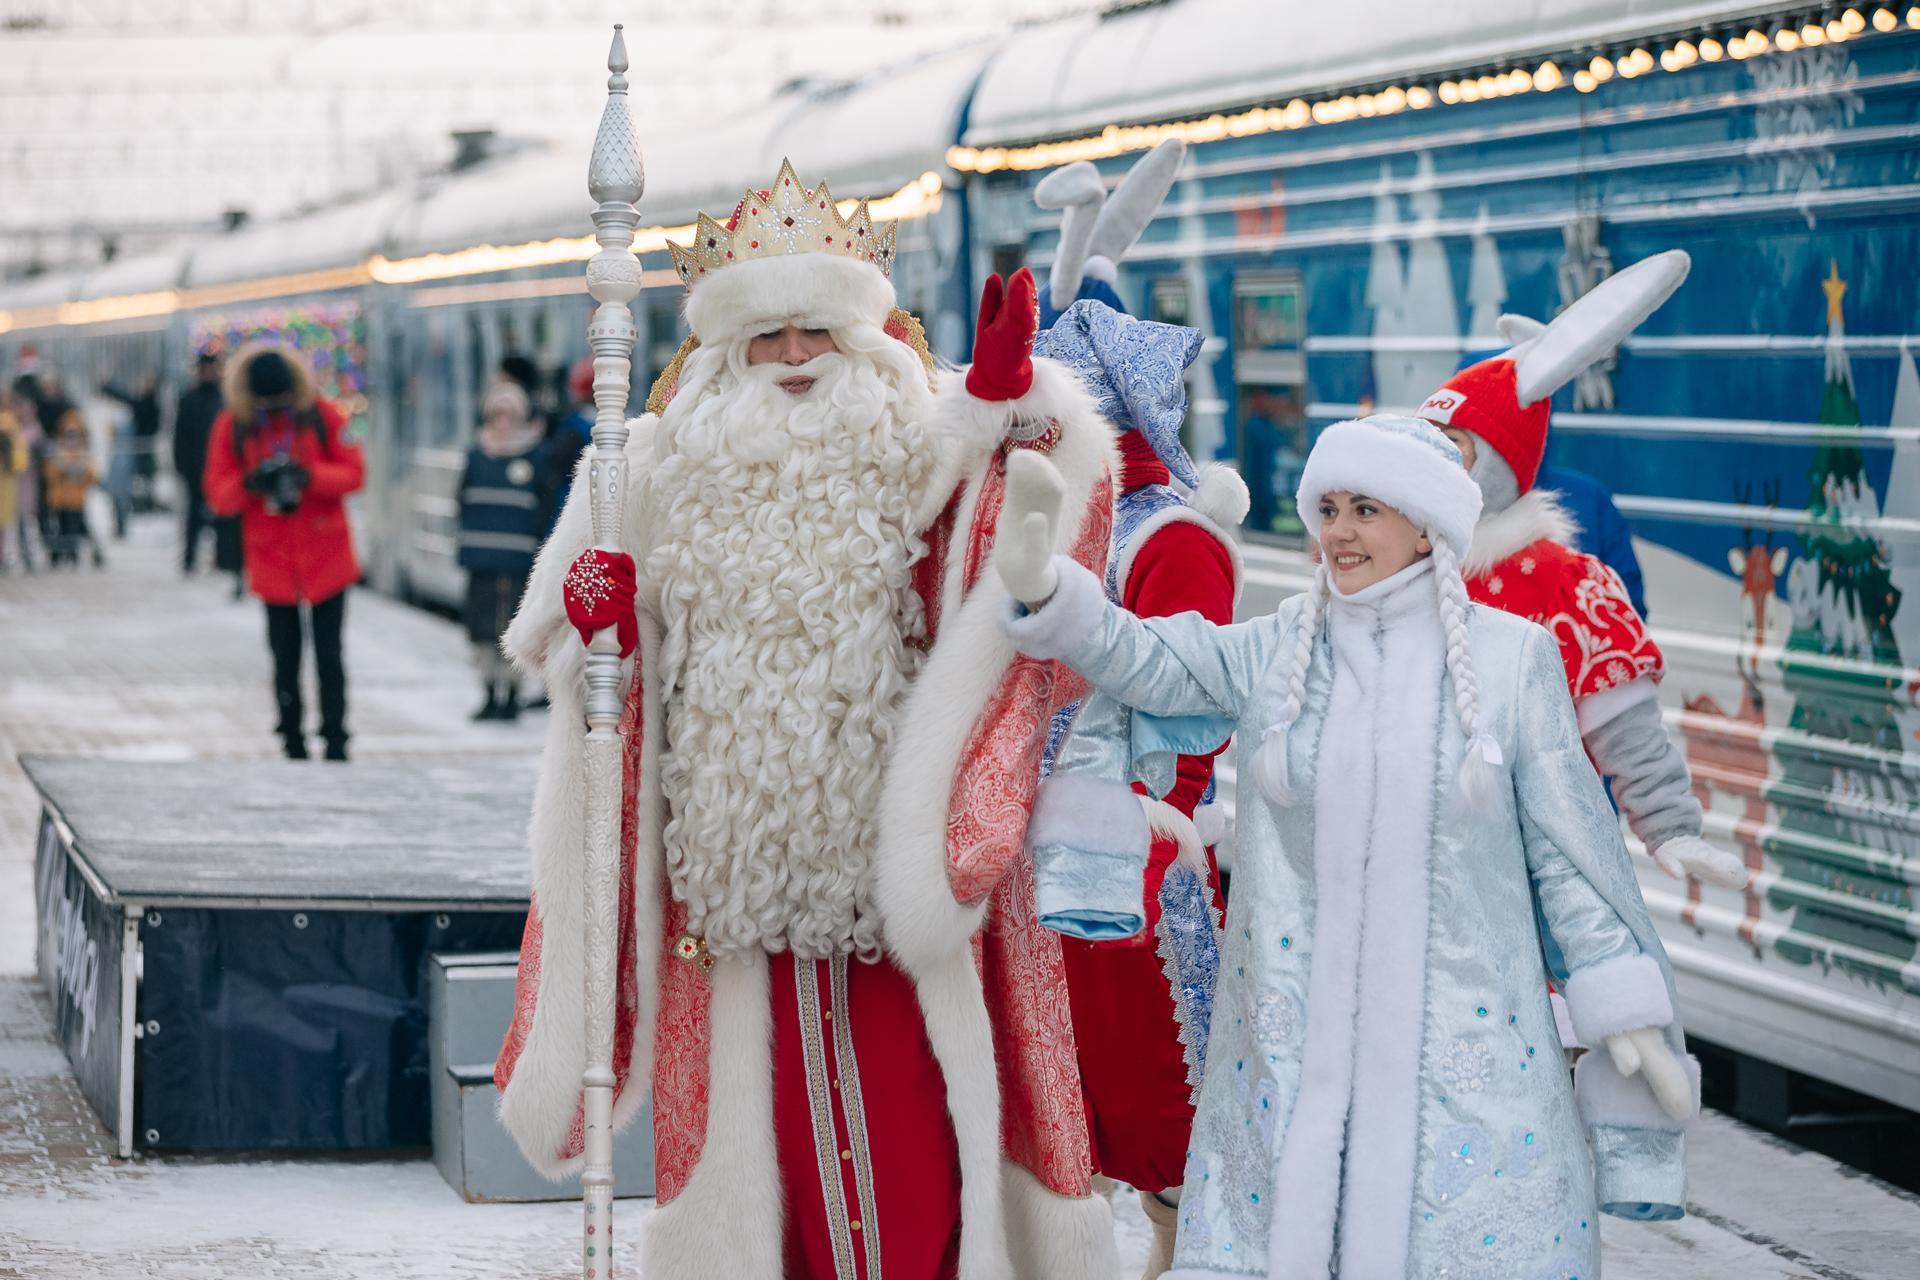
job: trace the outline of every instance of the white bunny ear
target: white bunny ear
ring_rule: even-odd
[[[1515,314],[1502,314],[1496,321],[1496,331],[1511,348],[1540,337],[1548,329],[1546,324],[1526,316]]]
[[[1538,335],[1513,350],[1517,403],[1526,406],[1549,396],[1619,344],[1679,287],[1690,270],[1690,258],[1684,251],[1672,250],[1644,259],[1612,275],[1561,312]]]
[[[1060,238],[1049,277],[1049,300],[1055,310],[1063,310],[1074,301],[1082,282],[1090,243],[1107,197],[1098,169],[1089,161],[1079,161],[1054,171],[1041,180],[1034,189],[1034,202],[1042,209],[1063,209]]]
[[[1089,256],[1103,256],[1117,264],[1137,240],[1169,192],[1184,159],[1186,143],[1180,138],[1168,138],[1153,148],[1133,166],[1101,211],[1095,227],[1089,249]]]

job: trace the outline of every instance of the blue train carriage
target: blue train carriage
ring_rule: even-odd
[[[1662,693],[1672,732],[1684,738],[1715,842],[1741,853],[1755,874],[1746,894],[1673,883],[1640,857],[1643,887],[1680,971],[1691,1026],[1702,1038],[1911,1109],[1920,1108],[1920,552],[1920,295],[1920,6],[1699,5],[1676,28],[1661,4],[1550,0],[1491,23],[1482,7],[1415,2],[1376,7],[1377,21],[1309,25],[1265,3],[1189,0],[1039,27],[1013,38],[985,74],[952,165],[967,174],[977,270],[1049,261],[1059,222],[1033,207],[1032,186],[1055,165],[1093,158],[1113,183],[1140,150],[1173,133],[1193,143],[1174,192],[1122,269],[1121,292],[1145,315],[1199,326],[1209,338],[1192,372],[1191,447],[1238,463],[1250,485],[1248,613],[1304,586],[1308,565],[1290,496],[1315,431],[1364,410],[1414,407],[1471,352],[1499,346],[1494,320],[1505,310],[1544,319],[1617,267],[1672,246],[1693,254],[1692,278],[1616,355],[1557,396],[1549,462],[1596,476],[1617,494],[1645,572],[1650,618],[1671,665]]]
[[[316,362],[322,387],[346,403],[369,462],[368,485],[349,505],[369,583],[377,589],[441,606],[457,606],[465,581],[457,562],[457,486],[483,394],[506,354],[523,354],[551,373],[587,354],[583,264],[598,248],[589,232],[585,145],[507,155],[420,184],[197,240],[148,260],[51,275],[0,289],[0,374],[19,365],[23,351],[68,372],[117,365],[164,370],[169,413],[194,352],[266,335],[294,341]],[[935,353],[963,360],[969,343],[969,263],[963,201],[947,199],[944,157],[991,46],[978,44],[887,69],[850,84],[799,86],[708,128],[675,130],[644,139],[649,177],[637,242],[643,267],[631,404],[636,410],[687,334],[678,311],[683,291],[664,248],[669,238],[686,240],[698,210],[725,214],[749,184],[766,182],[790,154],[808,182],[831,177],[837,196],[872,198],[876,217],[901,221],[896,281],[903,304],[923,317]],[[554,387],[549,408],[565,411],[565,388]]]

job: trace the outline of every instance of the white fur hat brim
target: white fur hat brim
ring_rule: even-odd
[[[720,344],[792,324],[804,328],[833,329],[868,324],[883,328],[897,301],[888,277],[871,263],[820,251],[748,260],[715,272],[694,282],[685,305],[689,326],[702,345]]]
[[[1437,429],[1424,421],[1393,415],[1376,415],[1327,427],[1317,439],[1302,474],[1296,495],[1299,515],[1313,537],[1320,536],[1319,502],[1327,493],[1348,492],[1366,495],[1393,507],[1430,535],[1445,540],[1459,559],[1466,555],[1483,504],[1480,490],[1462,464],[1458,450]]]

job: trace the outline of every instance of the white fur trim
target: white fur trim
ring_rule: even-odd
[[[1007,1236],[1015,1275],[1020,1280],[1109,1280],[1118,1275],[1120,1266],[1110,1206],[1100,1194],[1081,1197],[1062,1196],[1049,1190],[1025,1168],[1011,1161],[1002,1161]]]
[[[1316,539],[1320,533],[1319,500],[1329,492],[1363,493],[1397,509],[1422,529],[1447,540],[1463,557],[1483,508],[1480,490],[1463,467],[1414,436],[1376,426],[1373,419],[1361,419],[1329,425],[1315,442],[1300,479],[1296,495],[1299,516]],[[1422,423],[1424,430],[1437,433],[1438,428]]]
[[[1079,378],[1064,366],[1046,357],[1034,358],[1034,380],[1026,395],[1011,401],[988,401],[972,396],[965,387],[964,370],[947,371],[941,376],[935,395],[934,415],[950,445],[928,482],[928,503],[916,514],[922,529],[939,515],[964,477],[973,477],[1016,423],[1053,421],[1081,423],[1080,434],[1096,433],[1110,452],[1115,446],[1112,428],[1099,416],[1094,402]],[[969,491],[955,527],[963,531],[970,523],[977,487]],[[1110,475],[1119,476],[1117,456],[1110,460]],[[957,579],[950,568],[950,587],[957,590]]]
[[[963,906],[952,895],[947,875],[946,802],[977,716],[994,693],[1016,654],[1001,619],[1013,604],[989,566],[962,601],[960,577],[984,470],[970,477],[961,501],[943,588],[942,621],[932,649],[902,709],[892,757],[881,792],[874,890],[889,947],[911,975],[965,945],[982,920],[985,903]],[[1056,551],[1068,550],[1078,541],[1091,502],[1109,500],[1103,479],[1117,472],[1111,430],[1090,407],[1087,415],[1061,419],[1061,437],[1050,457],[1066,484],[1068,509],[1056,528]]]
[[[1237,527],[1245,518],[1250,508],[1250,495],[1244,480],[1236,469],[1222,463],[1209,463],[1199,469],[1198,480],[1190,499],[1191,507],[1205,517],[1225,529]]]
[[[1211,847],[1219,844],[1227,838],[1231,825],[1224,806],[1216,802],[1201,805],[1195,809],[1192,818],[1196,833],[1206,847]]]
[[[1563,988],[1574,1030],[1584,1045],[1600,1046],[1607,1036],[1641,1028],[1666,1026],[1673,1021],[1673,1010],[1665,979],[1658,963],[1643,953],[1615,957],[1574,971]]]
[[[1700,1064],[1691,1054],[1681,1059],[1691,1087],[1692,1108],[1688,1121],[1676,1122],[1659,1104],[1643,1075],[1621,1076],[1609,1051],[1602,1046],[1584,1054],[1574,1067],[1575,1097],[1582,1119],[1588,1125],[1679,1131],[1689,1127],[1700,1111]]]
[[[675,1280],[702,1276],[771,1277],[780,1274],[782,1259],[782,1193],[774,1133],[771,1050],[772,1028],[767,956],[756,954],[717,961],[711,973],[708,1119],[700,1158],[679,1196],[648,1215],[642,1223],[644,1274]]]
[[[1274,1174],[1273,1203],[1286,1206],[1287,1230],[1272,1233],[1268,1272],[1277,1280],[1325,1277],[1332,1263],[1337,1221],[1343,1274],[1389,1276],[1406,1275],[1408,1234],[1378,1229],[1381,1222],[1402,1221],[1412,1197],[1418,1126],[1418,1071],[1423,1022],[1431,845],[1439,763],[1435,751],[1442,706],[1431,693],[1444,670],[1444,646],[1437,617],[1430,612],[1397,616],[1384,630],[1385,651],[1376,650],[1369,624],[1341,625],[1340,616],[1361,607],[1334,599],[1332,637],[1340,655],[1317,758],[1313,868],[1317,909],[1308,956],[1307,1022],[1300,1079]],[[1430,597],[1422,581],[1412,585],[1423,608]]]
[[[1471,547],[1463,559],[1461,570],[1464,577],[1471,580],[1537,542],[1547,540],[1569,547],[1576,546],[1580,528],[1565,508],[1558,492],[1534,488],[1503,510],[1486,516],[1474,529]]]
[[[1659,686],[1651,675],[1643,675],[1625,684],[1591,694],[1579,700],[1575,706],[1579,730],[1583,738],[1599,729],[1636,705],[1657,699]]]
[[[1151,826],[1132,788],[1118,781],[1084,774],[1056,774],[1041,781],[1028,830],[1028,845],[1062,844],[1092,852],[1133,855],[1144,860],[1149,849]]]
[[[1187,523],[1202,529],[1214,537],[1228,554],[1233,586],[1232,603],[1237,610],[1245,580],[1243,556],[1238,541],[1216,520],[1194,506],[1169,505],[1142,522],[1122,546],[1115,549],[1114,579],[1120,586],[1123,598],[1139,555],[1159,531],[1175,523]],[[1239,477],[1229,470],[1227,474]]]
[[[1147,796],[1137,796],[1153,840],[1169,839],[1175,842],[1177,849],[1177,858],[1204,879],[1209,873],[1203,845],[1193,820],[1166,801]]]
[[[687,295],[686,315],[690,328],[703,345],[722,344],[791,323],[806,328],[845,328],[867,323],[882,328],[897,299],[890,280],[874,264],[823,251],[753,259],[720,270],[695,283]]]
[[[1021,607],[1009,597],[1001,620],[1007,637],[1020,652],[1036,658],[1059,659],[1091,636],[1100,626],[1108,602],[1102,584],[1093,573],[1064,555],[1056,555],[1054,561],[1058,584],[1052,597],[1038,608],[1021,613]]]
[[[960,1280],[1003,1280],[1013,1274],[1007,1250],[1000,1166],[1000,1104],[991,1024],[969,941],[985,917],[986,903],[961,905],[948,881],[947,800],[977,717],[1004,678],[1015,652],[999,621],[1008,596],[989,570],[962,600],[959,578],[984,473],[983,466],[972,473],[962,497],[943,592],[942,622],[931,651],[903,708],[879,802],[874,894],[889,949],[913,979],[930,1043],[944,1078],[959,1151],[962,1223]],[[1094,502],[1110,501],[1111,478],[1117,471],[1112,434],[1080,391],[1072,400],[1087,410],[1060,418],[1061,435],[1050,457],[1066,483],[1070,510],[1056,530],[1058,550],[1075,545]],[[1001,405],[1000,430],[1009,419]]]

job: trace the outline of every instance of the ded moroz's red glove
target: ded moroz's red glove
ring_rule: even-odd
[[[583,644],[590,644],[594,633],[609,627],[615,628],[621,658],[629,656],[638,645],[636,571],[631,555],[589,548],[572,563],[564,579],[563,594],[568,619],[581,636]]]
[[[1001,277],[996,273],[988,278],[981,297],[972,364],[966,376],[966,388],[973,397],[990,401],[1006,401],[1021,398],[1030,388],[1033,380],[1032,349],[1038,327],[1039,313],[1036,285],[1029,269],[1022,267],[1009,279],[1003,296]]]

